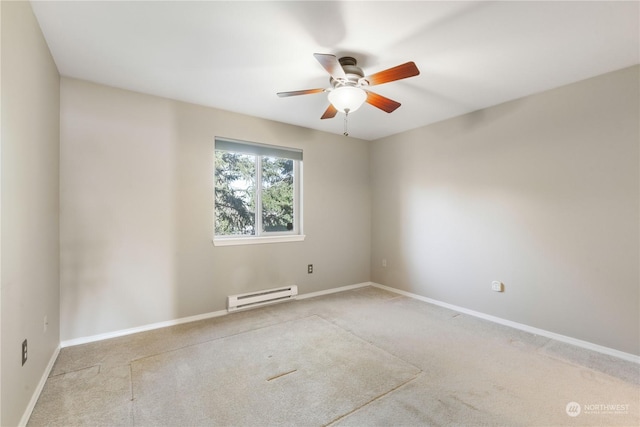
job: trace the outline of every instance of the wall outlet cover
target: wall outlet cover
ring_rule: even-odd
[[[25,339],[22,344],[22,365],[24,366],[25,362],[26,363],[28,355],[27,350],[27,339]]]

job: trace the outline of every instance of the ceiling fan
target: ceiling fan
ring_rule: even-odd
[[[409,62],[366,76],[361,68],[357,66],[356,58],[346,56],[339,59],[334,55],[314,53],[314,56],[330,75],[330,87],[276,93],[280,97],[285,97],[318,93],[328,92],[329,106],[320,119],[334,118],[338,111],[348,114],[357,110],[365,102],[390,114],[402,104],[366,89],[367,87],[390,82],[418,75],[420,73],[414,62]]]

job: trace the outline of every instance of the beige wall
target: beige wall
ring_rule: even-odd
[[[116,89],[63,77],[61,86],[61,340],[68,340],[226,309],[226,295],[296,283],[301,294],[369,281],[370,271],[370,204],[367,142],[198,106]],[[214,247],[212,243],[213,187],[213,143],[216,136],[301,148],[304,152],[304,242],[224,247]],[[310,275],[305,271],[308,263],[314,263],[314,273]]]
[[[639,354],[638,201],[638,67],[599,77],[370,143],[65,78],[62,82],[61,201],[61,282],[62,340],[66,340],[224,309],[226,295],[296,282],[304,293],[371,280],[438,300],[634,354]],[[212,143],[216,135],[302,148],[305,152],[305,242],[237,247],[213,247],[211,240]],[[504,281],[507,290],[502,295],[489,290],[492,279]],[[315,263],[315,274],[306,275],[306,263]],[[371,154],[371,185],[368,176],[367,154]],[[370,184],[373,196],[369,210]]]
[[[380,283],[434,299],[633,354],[640,355],[639,202],[639,70],[636,66],[373,142],[372,149],[372,280]],[[505,293],[491,292],[490,285],[494,279],[505,283]],[[384,257],[388,267],[381,267]]]
[[[1,386],[2,414],[0,424],[4,426],[18,425],[59,343],[59,82],[59,75],[28,2],[2,2],[1,4],[2,14],[1,132],[1,258]],[[28,338],[28,361],[21,367],[21,342]],[[49,324],[45,334],[43,319],[46,314]]]

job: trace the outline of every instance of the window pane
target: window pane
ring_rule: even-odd
[[[262,218],[263,228],[265,232],[277,232],[294,230],[294,160],[266,156],[262,158]]]
[[[252,155],[215,151],[215,231],[216,235],[255,235],[255,195],[256,191],[255,172],[256,157]]]

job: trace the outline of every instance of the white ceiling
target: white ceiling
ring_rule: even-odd
[[[418,76],[370,88],[374,91],[403,104],[390,115],[367,104],[349,116],[350,136],[371,140],[640,63],[639,23],[640,3],[603,1],[571,2],[347,1],[268,1],[252,2],[240,1],[156,2],[32,1],[33,8],[61,75],[339,134],[343,132],[343,114],[328,120],[319,120],[328,105],[325,93],[285,98],[276,97],[277,92],[329,86],[328,75],[312,55],[317,52],[356,57],[367,75],[413,60],[422,73]]]

